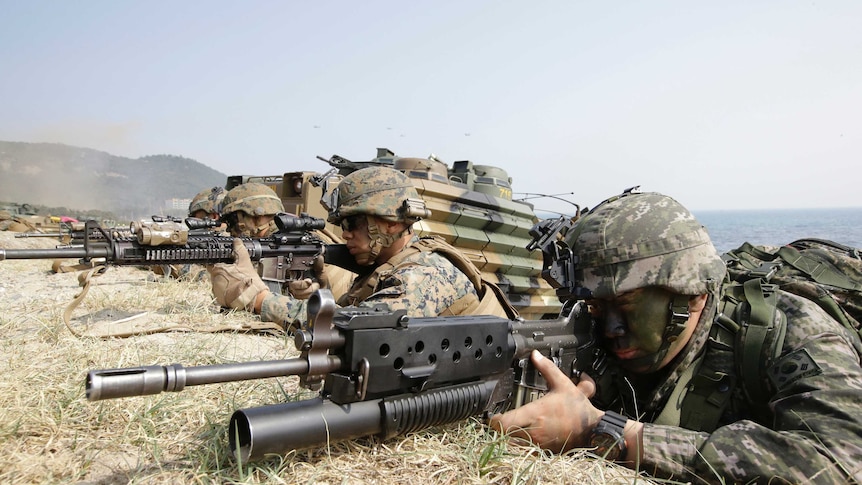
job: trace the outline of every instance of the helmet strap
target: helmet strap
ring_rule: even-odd
[[[259,225],[254,225],[253,222],[255,218],[244,213],[241,213],[242,215],[238,217],[235,226],[238,233],[236,236],[241,237],[258,237],[257,234],[271,234],[278,231],[274,219],[266,223]]]
[[[390,247],[406,233],[412,232],[412,226],[408,226],[404,229],[396,233],[389,233],[382,231],[375,218],[366,214],[367,222],[367,226],[370,242],[370,261],[375,262],[382,249]]]

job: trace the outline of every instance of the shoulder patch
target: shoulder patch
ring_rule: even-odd
[[[822,372],[821,368],[811,357],[807,350],[803,349],[798,349],[778,359],[770,368],[767,373],[768,377],[775,388],[780,392],[802,378],[818,375]]]

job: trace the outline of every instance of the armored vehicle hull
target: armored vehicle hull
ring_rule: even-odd
[[[322,180],[328,180],[330,188],[347,174],[366,166],[383,165],[401,170],[410,178],[432,215],[413,226],[420,236],[437,235],[458,248],[482,271],[484,278],[498,284],[525,319],[536,319],[558,316],[560,303],[553,289],[541,277],[542,257],[540,252],[529,253],[525,248],[532,239],[528,232],[538,220],[532,204],[512,200],[511,180],[503,169],[484,165],[475,165],[468,161],[456,161],[451,167],[436,158],[400,158],[386,148],[378,150],[377,157],[368,161],[351,161],[337,155],[325,160],[333,169],[324,174],[307,171],[285,173],[281,176],[233,176],[228,178],[226,189],[249,181],[266,183],[280,196],[287,211],[298,215],[304,213],[326,219],[327,211],[320,202],[323,191]],[[341,235],[341,229],[328,224],[328,234]]]

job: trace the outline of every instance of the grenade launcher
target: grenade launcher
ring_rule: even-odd
[[[403,310],[392,312],[383,304],[372,308],[337,307],[328,289],[315,292],[308,303],[308,326],[294,333],[295,343],[302,356],[283,360],[187,367],[178,364],[89,371],[85,384],[88,401],[180,391],[187,386],[294,375],[300,377],[300,386],[320,392],[316,398],[234,411],[229,423],[228,441],[237,461],[256,460],[270,454],[283,454],[291,450],[324,446],[328,442],[375,435],[386,438],[476,416],[485,418],[534,400],[546,390],[544,379],[534,368],[528,356],[535,348],[551,359],[570,377],[584,370],[595,376],[602,374],[605,363],[604,355],[595,344],[594,322],[582,302],[569,302],[557,319],[527,321],[488,316],[469,316],[408,318]]]

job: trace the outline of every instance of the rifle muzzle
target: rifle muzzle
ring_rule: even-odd
[[[179,392],[186,386],[186,373],[182,365],[175,364],[166,366],[146,366],[130,368],[98,370],[88,372],[85,383],[86,391],[86,396],[89,401],[156,394],[163,392]]]

